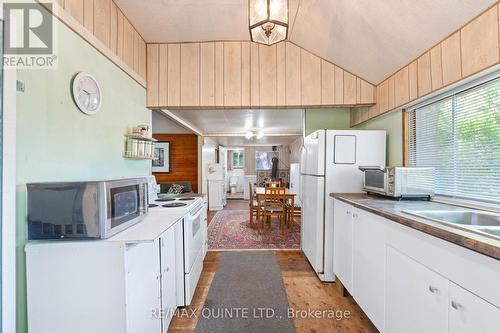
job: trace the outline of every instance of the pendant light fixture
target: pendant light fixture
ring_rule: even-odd
[[[251,41],[267,45],[271,45],[287,39],[289,15],[288,10],[288,0],[249,0],[249,26]]]

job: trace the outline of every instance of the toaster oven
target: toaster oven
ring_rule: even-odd
[[[364,174],[363,190],[368,193],[373,193],[396,198],[424,198],[429,199],[434,196],[435,186],[435,171],[433,168],[421,167],[388,167],[384,168],[365,166],[358,167]]]

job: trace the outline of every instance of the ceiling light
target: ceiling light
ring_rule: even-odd
[[[249,131],[249,133],[248,131],[245,135],[245,138],[248,140],[252,138],[254,135],[254,133]]]
[[[251,39],[252,41],[267,45],[271,45],[284,40],[287,39],[288,27],[288,0],[249,0],[249,27]]]
[[[262,139],[264,137],[264,133],[261,131],[259,131],[256,136],[257,139]]]

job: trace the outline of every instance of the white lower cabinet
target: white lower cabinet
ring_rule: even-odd
[[[354,208],[352,211],[353,230],[352,234],[353,242],[353,251],[352,260],[353,264],[352,283],[352,295],[373,323],[380,331],[384,331],[384,300],[385,256],[385,236],[383,224],[383,219],[378,216],[368,213],[359,209]]]
[[[166,332],[171,319],[171,315],[177,306],[177,289],[183,297],[184,274],[182,259],[182,218],[155,238],[144,241],[113,241],[37,242],[29,243],[26,248],[28,325],[30,333],[161,333]]]
[[[161,322],[160,311],[161,307],[160,286],[160,268],[158,264],[160,260],[158,248],[159,241],[149,243],[127,244],[125,256],[126,278],[126,304],[127,332],[131,333],[152,332],[159,332],[161,327]]]
[[[448,282],[445,278],[389,246],[387,248],[386,291],[385,295],[386,301],[386,333],[412,332],[419,333],[438,333],[447,332]]]
[[[449,333],[468,333],[472,332],[485,333],[496,333],[500,332],[500,309],[465,289],[451,282],[450,281],[449,304],[448,308],[449,312]]]
[[[338,279],[340,279],[345,288],[352,293],[352,275],[353,271],[352,262],[353,249],[352,242],[353,226],[352,215],[353,207],[341,201],[335,200],[334,213],[334,272]]]
[[[448,332],[453,333],[496,333],[500,332],[500,278],[500,261],[491,258],[421,232],[335,199],[334,204],[334,272],[379,331],[390,333],[434,333]]]

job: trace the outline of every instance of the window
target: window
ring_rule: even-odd
[[[272,159],[275,157],[279,159],[279,152],[277,151],[265,152],[260,151],[256,151],[255,156],[255,161],[256,167],[255,165],[256,170],[270,170],[272,167]]]
[[[244,168],[245,163],[244,160],[244,155],[243,151],[233,151],[232,154],[232,164],[231,164],[233,168]]]
[[[457,92],[452,95],[424,106],[409,111],[408,142],[408,161],[410,166],[434,167],[436,171],[436,194],[445,196],[500,203],[500,77],[465,90]]]

